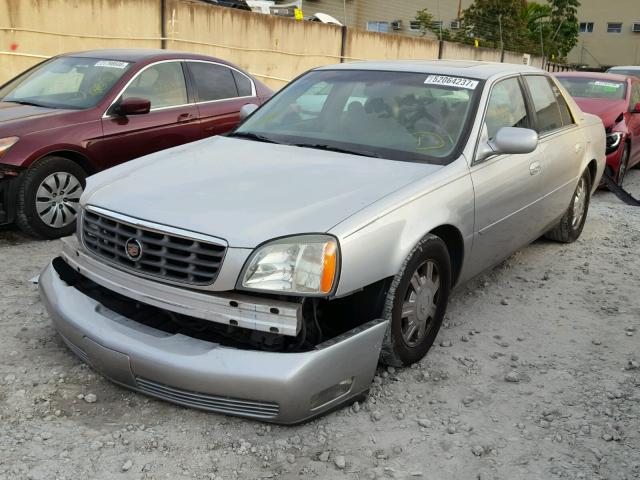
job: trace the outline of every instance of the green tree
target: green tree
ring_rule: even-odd
[[[415,18],[415,21],[418,22],[420,31],[422,36],[426,35],[429,32],[435,33],[439,37],[441,28],[435,23],[434,17],[427,8],[418,11]]]
[[[577,15],[577,11],[580,4],[579,0],[548,0],[552,10],[551,15],[551,25],[553,32],[552,36],[548,40],[550,47],[549,51],[558,58],[564,58],[577,44],[579,36],[579,24]]]
[[[503,44],[505,49],[520,51],[529,46],[530,38],[522,13],[526,6],[526,0],[475,0],[471,6],[463,11],[462,22],[462,28],[458,35],[458,39],[472,44],[476,38],[484,47],[500,48]]]
[[[547,0],[546,4],[523,0],[474,0],[471,6],[463,11],[462,28],[456,36],[457,41],[473,44],[477,39],[481,46],[510,50],[519,52],[542,53],[543,48],[545,56],[559,60],[565,57],[578,42],[578,28],[577,9],[580,4],[579,0]]]

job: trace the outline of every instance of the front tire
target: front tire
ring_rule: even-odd
[[[401,270],[394,278],[387,295],[383,316],[390,323],[382,345],[381,360],[385,364],[395,366],[405,366],[415,363],[424,357],[434,342],[440,328],[446,309],[451,288],[451,264],[448,250],[444,242],[439,237],[429,234],[417,245],[405,261]]]
[[[617,180],[616,182],[619,187],[623,187],[623,182],[628,169],[628,165],[630,157],[630,149],[628,144],[625,144],[622,154],[617,174]]]
[[[591,195],[591,180],[589,172],[585,171],[579,181],[568,208],[558,224],[545,234],[545,238],[564,243],[571,243],[577,240],[581,234],[586,221]]]
[[[16,223],[21,230],[29,235],[38,238],[51,239],[69,235],[74,232],[76,218],[79,211],[79,200],[86,183],[86,172],[76,163],[63,157],[49,156],[40,160],[27,170],[18,189],[16,219]]]

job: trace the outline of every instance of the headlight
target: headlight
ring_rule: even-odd
[[[0,138],[0,157],[2,157],[7,150],[16,143],[19,139],[19,137],[7,137],[3,138]]]
[[[622,133],[614,132],[607,134],[606,139],[606,149],[607,153],[611,153],[617,149],[620,144],[622,137]]]
[[[279,239],[268,243],[256,249],[249,259],[241,275],[240,286],[245,289],[273,292],[277,293],[324,296],[332,292],[337,278],[339,258],[337,239],[327,235],[302,235]]]

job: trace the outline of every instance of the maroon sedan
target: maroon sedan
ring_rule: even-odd
[[[559,81],[568,91],[584,112],[597,115],[602,119],[607,135],[607,171],[617,182],[621,187],[627,170],[640,162],[640,79],[633,77],[602,73],[584,72],[567,72],[555,74]]]
[[[0,225],[14,222],[24,231],[40,238],[54,238],[72,233],[79,199],[88,175],[143,155],[203,138],[228,132],[239,123],[239,109],[247,103],[260,104],[273,94],[270,89],[230,63],[207,56],[159,50],[102,50],[69,54],[55,57],[32,68],[0,87]]]

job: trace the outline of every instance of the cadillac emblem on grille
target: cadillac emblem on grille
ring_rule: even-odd
[[[135,261],[139,260],[142,255],[142,247],[139,241],[133,238],[129,238],[125,244],[125,249],[127,257],[131,260]]]

